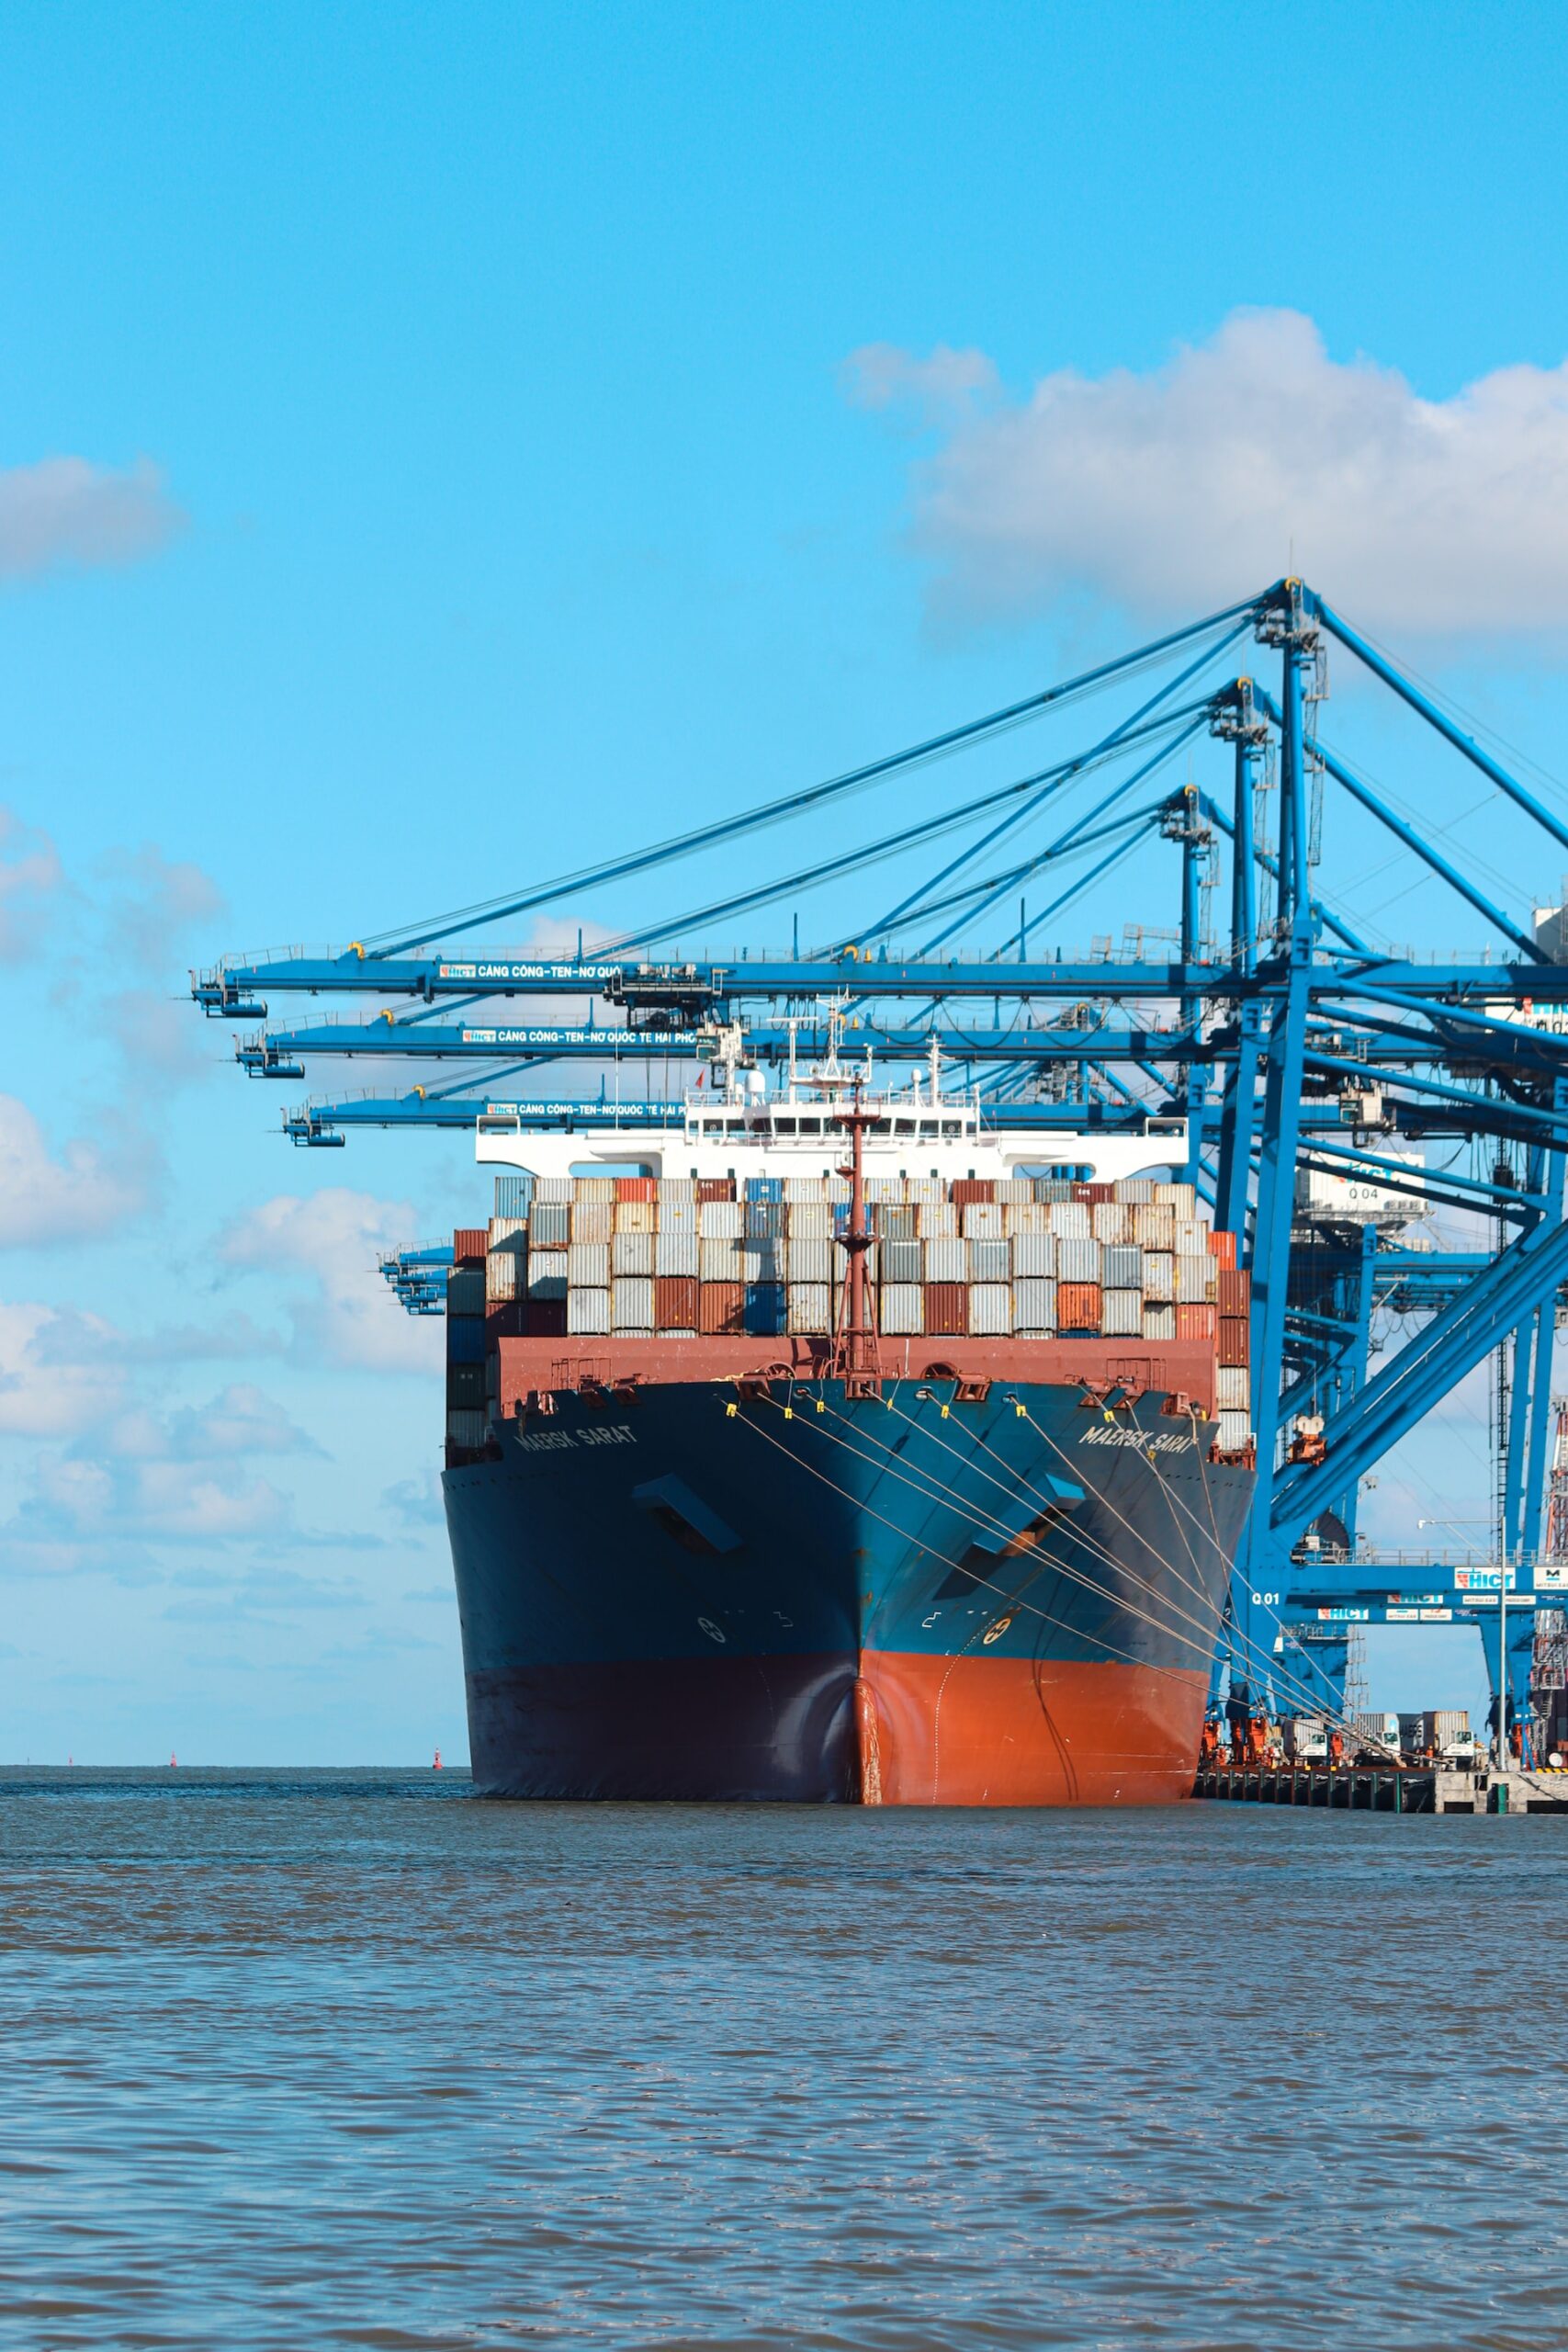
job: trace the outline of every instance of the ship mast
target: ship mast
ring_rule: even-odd
[[[851,1180],[850,1226],[840,1239],[849,1256],[830,1367],[831,1375],[843,1378],[847,1400],[880,1395],[880,1363],[874,1326],[870,1316],[866,1261],[874,1239],[866,1222],[863,1162],[863,1136],[875,1123],[877,1112],[863,1105],[858,1080],[849,1107],[833,1114],[834,1124],[849,1130],[852,1143],[851,1166],[839,1171]]]

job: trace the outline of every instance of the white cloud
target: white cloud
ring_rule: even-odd
[[[306,1197],[278,1196],[240,1219],[222,1239],[221,1255],[236,1270],[301,1275],[309,1285],[286,1302],[294,1327],[295,1352],[301,1360],[386,1372],[435,1372],[442,1362],[442,1333],[436,1319],[408,1317],[377,1272],[379,1257],[411,1241],[414,1228],[413,1212],[407,1204],[389,1203],[347,1188],[328,1188]]]
[[[0,581],[33,578],[57,569],[125,565],[154,552],[185,527],[186,516],[167,493],[163,471],[145,458],[123,471],[96,466],[81,457],[60,456],[0,471]]]
[[[109,1152],[82,1137],[69,1142],[59,1158],[52,1158],[37,1118],[18,1098],[0,1093],[0,1248],[95,1238],[123,1223],[143,1206],[146,1170],[141,1153]]]
[[[1066,368],[1043,377],[1025,399],[967,400],[916,476],[912,545],[938,565],[937,602],[949,609],[984,616],[1100,597],[1145,616],[1183,614],[1241,598],[1293,568],[1354,618],[1425,634],[1562,631],[1568,622],[1568,368],[1502,367],[1442,401],[1422,399],[1398,371],[1364,357],[1333,360],[1310,318],[1280,310],[1236,311],[1213,336],[1145,374],[1123,368],[1093,379]],[[937,354],[923,361],[882,351],[864,379],[884,406],[905,391],[929,408],[931,369],[952,377],[954,358],[966,362],[968,393],[984,390],[973,355]]]
[[[98,1424],[121,1403],[125,1375],[111,1353],[112,1329],[98,1317],[75,1313],[67,1317],[41,1304],[0,1302],[0,1431],[39,1437],[71,1436]],[[58,1357],[53,1345],[68,1322],[73,1344],[72,1351]]]
[[[14,960],[34,950],[44,916],[63,888],[63,869],[54,843],[47,834],[24,823],[13,809],[0,806],[0,960]]]

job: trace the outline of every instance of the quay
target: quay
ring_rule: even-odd
[[[1205,1766],[1196,1774],[1194,1798],[1220,1802],[1413,1814],[1454,1813],[1513,1814],[1568,1811],[1568,1771],[1536,1771],[1357,1763],[1332,1767],[1306,1764]]]

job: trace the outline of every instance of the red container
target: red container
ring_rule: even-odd
[[[744,1330],[744,1285],[738,1282],[699,1283],[699,1307],[697,1328],[704,1334],[742,1334]]]
[[[924,1317],[926,1335],[964,1335],[967,1331],[967,1285],[961,1283],[934,1283],[924,1285]]]
[[[650,1177],[619,1177],[615,1179],[616,1201],[648,1202],[657,1200],[657,1181]]]
[[[486,1258],[488,1236],[486,1228],[458,1228],[454,1233],[454,1261],[457,1265],[477,1264],[482,1267]]]
[[[661,1276],[655,1279],[655,1328],[660,1331],[674,1329],[695,1330],[698,1327],[700,1283],[695,1276]]]
[[[1218,1320],[1218,1363],[1224,1367],[1245,1367],[1249,1363],[1249,1317],[1221,1315]]]
[[[1057,1285],[1057,1328],[1059,1332],[1084,1331],[1100,1332],[1102,1317],[1101,1285],[1097,1283],[1072,1283],[1059,1282]]]
[[[1222,1317],[1247,1317],[1250,1310],[1250,1286],[1248,1274],[1245,1272],[1222,1269],[1218,1275],[1216,1287],[1218,1311]]]
[[[1211,1234],[1211,1252],[1221,1270],[1234,1270],[1235,1266],[1236,1240],[1234,1233],[1217,1229]]]
[[[524,1329],[525,1337],[565,1337],[567,1330],[567,1303],[565,1299],[530,1299],[524,1308]]]
[[[1216,1336],[1216,1308],[1211,1304],[1179,1304],[1176,1307],[1176,1335],[1179,1340],[1213,1340]]]
[[[958,1208],[976,1203],[993,1204],[996,1196],[996,1180],[965,1179],[954,1181],[952,1189],[952,1204]]]
[[[713,1202],[727,1202],[735,1199],[734,1181],[728,1178],[697,1179],[697,1198],[699,1203]]]

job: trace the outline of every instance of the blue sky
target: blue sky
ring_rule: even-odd
[[[6,688],[0,708],[0,1696],[7,1756],[341,1761],[464,1752],[459,1663],[434,1486],[440,1405],[434,1329],[405,1326],[372,1272],[377,1248],[480,1213],[483,1191],[458,1140],[367,1137],[341,1155],[293,1155],[273,1132],[282,1097],[228,1068],[229,1035],[181,1010],[186,967],[229,947],[347,939],[819,776],[1007,699],[1156,621],[1247,593],[1291,561],[1550,771],[1565,710],[1563,47],[1555,9],[1325,6],[1297,22],[1252,7],[135,7],[14,5],[0,29],[0,604]],[[1338,669],[1329,731],[1507,881],[1514,911],[1559,889],[1523,835]],[[1331,852],[1369,921],[1427,945],[1473,941],[1476,919],[1376,860],[1348,823]],[[1485,1510],[1485,1424],[1466,1399],[1409,1476],[1455,1517]],[[1388,1657],[1388,1702],[1474,1695],[1474,1663],[1457,1645]],[[1169,885],[1155,851],[1074,913],[1065,944],[1146,912]],[[684,880],[560,910],[613,928],[741,872],[719,860]],[[802,910],[807,933],[864,902],[825,898]],[[1410,1519],[1393,1471],[1377,1509]]]

